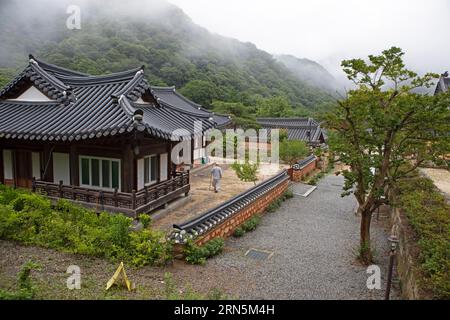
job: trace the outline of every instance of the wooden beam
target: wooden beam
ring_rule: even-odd
[[[77,148],[75,145],[71,145],[70,148],[69,158],[70,168],[70,173],[71,185],[75,186],[79,186],[79,160],[78,155]]]
[[[135,184],[137,185],[135,169],[136,165],[135,164],[135,159],[131,143],[127,143],[123,149],[122,164],[122,180],[121,178],[122,186],[122,191],[124,192],[131,193],[134,188],[135,190]]]

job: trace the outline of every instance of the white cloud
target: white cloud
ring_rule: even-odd
[[[339,70],[340,61],[345,58],[362,57],[375,53],[394,45],[406,51],[406,63],[411,68],[423,72],[427,71],[440,72],[450,69],[450,42],[447,34],[450,30],[450,0],[307,0],[168,0],[172,3],[180,7],[197,23],[216,33],[255,43],[259,48],[274,53],[286,53],[315,60],[322,63],[333,72]]]

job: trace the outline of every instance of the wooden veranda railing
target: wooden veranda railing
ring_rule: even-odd
[[[99,211],[121,212],[134,217],[141,213],[149,212],[165,204],[183,194],[187,194],[190,189],[189,172],[177,172],[173,178],[154,185],[148,186],[138,191],[133,190],[131,193],[120,192],[116,189],[112,191],[65,185],[60,180],[59,184],[33,179],[32,186],[32,191],[45,195],[50,198],[55,199],[59,198],[63,199],[67,199],[95,209]]]

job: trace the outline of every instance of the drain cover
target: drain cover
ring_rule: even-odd
[[[264,250],[251,248],[245,254],[245,256],[249,257],[256,260],[260,260],[261,261],[270,259],[274,253],[272,251],[268,251]]]

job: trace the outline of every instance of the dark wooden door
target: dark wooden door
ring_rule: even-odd
[[[16,184],[17,187],[30,188],[32,187],[32,169],[31,156],[31,152],[25,151],[16,151],[15,156],[15,172],[17,181]]]

